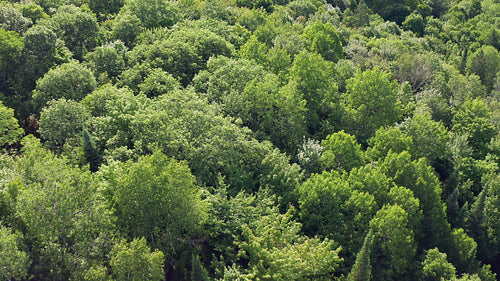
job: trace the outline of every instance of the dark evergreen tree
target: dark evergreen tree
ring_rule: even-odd
[[[207,271],[203,266],[203,265],[200,260],[198,255],[193,254],[192,257],[192,263],[191,280],[194,281],[209,281],[210,279]]]
[[[347,279],[349,281],[369,281],[371,278],[370,250],[372,240],[372,230],[370,230],[366,237],[362,247],[359,253],[357,254],[355,263],[350,272]]]
[[[447,208],[446,210],[448,221],[451,225],[453,228],[459,227],[460,217],[459,219],[460,215],[459,216],[460,210],[458,204],[458,202],[459,190],[457,186],[450,195],[449,193],[447,200],[446,201]]]
[[[87,162],[90,164],[90,171],[94,173],[98,171],[100,163],[99,155],[98,154],[93,143],[87,130],[84,127],[83,132],[83,145]]]
[[[486,202],[489,185],[490,184],[486,184],[481,192],[480,192],[467,215],[465,223],[466,229],[468,234],[477,242],[478,246],[478,258],[481,260],[485,260],[489,251],[487,244],[487,236],[485,224],[485,212]]]

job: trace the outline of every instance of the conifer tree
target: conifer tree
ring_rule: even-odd
[[[99,158],[99,156],[90,138],[88,131],[85,129],[83,129],[83,145],[87,162],[90,164],[90,171],[94,173],[98,171],[100,163]]]
[[[482,260],[486,258],[488,250],[487,243],[487,239],[486,228],[484,223],[485,215],[485,209],[488,190],[490,184],[486,184],[481,192],[480,192],[472,206],[466,218],[466,226],[468,234],[478,243],[478,257]]]
[[[372,240],[372,232],[371,228],[366,237],[362,247],[359,253],[357,254],[355,263],[351,271],[348,276],[348,281],[369,281],[371,278],[370,250]]]
[[[459,212],[460,214],[460,210],[458,204],[458,202],[459,190],[457,186],[453,191],[448,197],[446,201],[447,209],[446,209],[448,221],[451,225],[453,227],[459,227],[460,217]]]
[[[209,281],[210,279],[207,271],[203,266],[200,260],[198,255],[193,254],[192,257],[192,263],[191,280],[194,281]]]

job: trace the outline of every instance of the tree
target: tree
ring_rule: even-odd
[[[0,6],[0,28],[6,31],[13,31],[21,35],[23,35],[26,30],[33,24],[32,20],[23,16],[22,14],[14,5],[10,4],[3,3]]]
[[[463,134],[468,136],[468,144],[473,148],[473,157],[476,159],[482,159],[488,152],[488,148],[487,144],[491,142],[491,139],[495,136],[497,131],[490,121],[491,111],[482,99],[477,98],[472,100],[468,100],[458,106],[457,111],[454,116],[452,122],[452,131],[459,134]]]
[[[483,46],[478,50],[470,56],[467,64],[467,68],[469,72],[478,75],[481,79],[482,84],[485,86],[487,94],[491,93],[494,83],[496,77],[496,73],[500,70],[500,55],[498,51],[494,47],[490,46]]]
[[[21,127],[20,129],[17,119],[14,116],[14,110],[7,107],[0,101],[0,147],[5,147],[3,146],[11,145],[20,140],[21,137],[24,131]]]
[[[210,279],[208,273],[204,267],[203,266],[198,255],[193,254],[192,257],[191,268],[192,266],[191,276],[191,280],[194,281],[209,281]]]
[[[205,211],[200,196],[200,190],[196,184],[195,179],[186,164],[169,158],[158,150],[151,155],[140,157],[137,162],[129,161],[124,163],[116,162],[109,163],[107,167],[100,167],[108,184],[106,192],[108,202],[113,205],[114,215],[117,219],[117,225],[122,233],[131,239],[135,237],[145,237],[151,247],[161,249],[171,260],[178,251],[198,230]]]
[[[43,109],[40,115],[40,128],[39,130],[41,138],[45,141],[45,145],[52,150],[56,152],[61,152],[72,148],[81,144],[82,130],[90,117],[88,113],[82,105],[72,100],[68,100],[64,99],[54,100],[49,102],[48,106]]]
[[[370,230],[366,236],[362,247],[356,257],[356,261],[349,274],[346,280],[353,281],[369,281],[371,278],[371,272],[370,255],[372,244],[372,230]]]
[[[325,24],[318,20],[316,20],[315,23],[305,28],[302,34],[302,36],[307,43],[308,48],[311,52],[315,52],[321,54],[323,58],[327,60],[336,62],[343,57],[344,51],[340,41],[340,38],[334,26],[330,23]]]
[[[485,220],[485,213],[486,201],[489,188],[489,184],[486,184],[481,191],[472,205],[469,213],[465,221],[467,233],[478,243],[478,255],[481,260],[485,260],[488,255],[489,251],[487,241],[486,227]]]
[[[386,128],[382,127],[376,131],[374,136],[368,140],[369,146],[366,153],[372,160],[376,160],[385,158],[388,154],[391,151],[395,153],[400,153],[404,151],[410,151],[410,148],[413,147],[413,141],[411,136],[402,132],[399,128],[389,127]]]
[[[87,130],[84,127],[83,132],[83,146],[87,162],[90,164],[90,171],[95,173],[96,172],[97,172],[99,168],[100,162],[99,156],[91,139]]]
[[[91,51],[95,46],[99,28],[95,16],[87,9],[75,7],[76,6],[62,6],[58,8],[56,13],[42,23],[50,28],[64,41],[66,46],[73,54],[76,59],[80,60],[83,58],[87,51]]]
[[[74,62],[62,64],[48,71],[42,78],[37,81],[36,89],[32,93],[34,103],[37,109],[39,110],[52,100],[56,100],[62,98],[78,101],[82,99],[96,88],[96,81],[90,69],[80,63]]]
[[[423,277],[427,280],[431,281],[450,280],[454,280],[455,276],[456,269],[452,264],[447,261],[447,254],[439,252],[439,248],[434,248],[429,250],[428,249],[425,259],[422,263],[423,267]]]
[[[19,176],[21,184],[16,202],[16,212],[24,225],[26,241],[33,262],[29,269],[29,275],[42,280],[60,280],[77,279],[95,263],[104,263],[107,259],[107,254],[111,246],[111,241],[114,235],[114,222],[98,188],[102,183],[91,175],[89,171],[82,170],[68,163],[67,159],[55,155],[42,147],[38,140],[31,135],[23,139],[22,155],[15,160],[15,173]]]
[[[370,227],[373,232],[373,242],[374,247],[371,257],[372,272],[374,280],[390,280],[402,278],[407,274],[411,275],[408,270],[413,259],[416,253],[416,246],[414,240],[413,232],[408,227],[408,214],[398,205],[387,205],[378,211],[370,222]]]
[[[241,239],[235,241],[240,249],[240,257],[249,260],[247,268],[240,269],[236,267],[226,269],[224,279],[234,280],[238,278],[245,279],[257,279],[270,278],[274,280],[331,280],[340,260],[338,256],[339,248],[335,249],[333,241],[327,239],[309,238],[299,235],[301,225],[292,219],[291,210],[285,214],[279,214],[276,210],[270,214],[262,217],[252,225],[244,225]]]
[[[173,1],[147,0],[125,0],[125,6],[121,9],[124,9],[132,14],[137,16],[146,28],[165,27],[169,27],[173,25],[182,18],[177,3]]]
[[[343,131],[340,131],[327,137],[322,143],[324,150],[320,160],[327,169],[334,169],[340,171],[345,171],[349,172],[352,168],[362,166],[366,160],[360,144],[357,143],[354,136],[348,134]]]
[[[20,250],[22,234],[18,232],[12,232],[12,230],[4,226],[0,226],[0,264],[3,264],[0,268],[0,277],[5,280],[20,280],[26,278],[27,276],[29,264],[29,258],[26,252]]]
[[[101,74],[102,75],[114,81],[121,73],[125,68],[125,57],[127,50],[127,48],[122,41],[116,41],[111,43],[97,47],[93,52],[90,52],[85,55],[85,60],[89,62],[89,67],[94,71],[95,77],[101,78]]]
[[[110,253],[110,264],[113,277],[117,280],[127,280],[134,281],[147,280],[156,281],[164,280],[163,263],[164,255],[161,251],[155,250],[153,253],[147,245],[146,239],[142,238],[135,238],[129,243],[123,240],[113,246],[113,248]]]
[[[345,103],[352,123],[353,123],[348,132],[354,134],[361,143],[365,143],[369,137],[371,137],[376,130],[384,126],[390,126],[400,119],[401,115],[401,107],[397,99],[397,82],[391,79],[391,73],[374,68],[363,72],[359,70],[354,77],[348,80],[347,85],[347,92],[343,97]]]
[[[334,67],[332,62],[324,60],[319,54],[303,51],[296,55],[292,66],[289,73],[289,81],[282,91],[287,91],[294,92],[306,101],[306,106],[307,110],[306,119],[307,128],[310,135],[314,136],[318,139],[324,138],[328,133],[339,127],[339,118],[338,89],[334,81]]]

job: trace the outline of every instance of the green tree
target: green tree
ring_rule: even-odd
[[[81,60],[87,51],[91,51],[95,46],[99,28],[95,16],[87,9],[80,8],[73,6],[61,6],[53,16],[42,23],[46,25],[54,31],[65,43],[65,44],[73,54],[76,59]]]
[[[500,55],[498,51],[494,47],[490,46],[483,46],[478,50],[470,56],[467,64],[467,68],[469,72],[478,75],[481,79],[482,84],[485,86],[487,94],[491,93],[494,83],[496,77],[496,73],[500,70]]]
[[[72,148],[81,144],[82,130],[90,117],[88,113],[82,105],[72,100],[68,100],[64,99],[54,100],[49,102],[48,106],[42,109],[40,116],[40,127],[39,131],[41,138],[45,141],[45,145],[53,151],[57,152],[61,152]]]
[[[334,169],[340,171],[345,171],[349,172],[352,168],[362,166],[365,162],[365,155],[361,149],[361,145],[357,142],[354,136],[348,134],[343,131],[341,131],[328,136],[322,143],[324,150],[320,160],[326,169]]]
[[[19,128],[18,120],[14,117],[14,110],[7,107],[0,101],[0,147],[4,147],[4,146],[13,144],[18,141],[19,141],[24,132],[23,128]]]
[[[37,109],[41,109],[43,107],[50,101],[62,98],[78,101],[82,99],[96,88],[96,81],[90,69],[79,63],[75,62],[60,65],[47,72],[42,78],[37,81],[36,89],[32,93],[34,103]]]
[[[20,280],[26,278],[28,273],[29,261],[29,257],[27,253],[21,250],[20,251],[21,246],[22,234],[17,232],[13,233],[11,229],[0,225],[0,264],[3,264],[0,268],[0,277],[5,280]]]
[[[416,253],[416,246],[414,240],[413,232],[408,227],[408,214],[398,205],[387,205],[378,211],[370,222],[370,226],[373,231],[373,243],[374,247],[371,257],[373,280],[393,280],[403,278],[407,274],[412,274],[408,271]]]
[[[121,232],[131,238],[138,237],[145,237],[152,248],[162,249],[170,259],[186,243],[190,237],[198,231],[205,212],[200,196],[200,190],[196,185],[195,180],[186,164],[169,158],[161,152],[155,152],[151,155],[139,158],[138,162],[128,161],[124,163],[112,162],[106,167],[100,167],[108,184],[107,193],[109,202],[113,207],[118,226]]]
[[[125,57],[127,49],[122,41],[116,41],[111,43],[97,47],[93,52],[90,52],[85,55],[85,60],[89,62],[89,66],[94,72],[95,76],[99,78],[102,74],[107,78],[109,77],[113,81],[117,80],[113,78],[117,78],[125,68]]]
[[[371,272],[370,255],[372,244],[372,231],[371,229],[367,235],[366,234],[365,240],[361,249],[356,257],[356,261],[349,274],[346,280],[353,281],[369,281],[371,278]]]
[[[330,132],[339,127],[338,123],[340,118],[339,114],[338,93],[338,88],[334,81],[335,70],[332,62],[324,60],[319,54],[311,53],[304,51],[295,56],[294,62],[290,70],[288,84],[284,87],[283,91],[295,92],[305,100],[307,109],[306,120],[307,127],[309,134],[315,136],[319,139],[324,138]]]
[[[25,227],[25,236],[33,263],[29,270],[29,275],[41,280],[61,280],[78,279],[92,264],[106,262],[114,233],[113,219],[110,214],[98,188],[102,183],[91,175],[89,171],[84,171],[69,164],[67,159],[55,155],[42,147],[38,140],[31,136],[23,139],[22,156],[16,159],[15,170],[21,180],[21,186],[16,202],[16,212]]]
[[[125,0],[125,4],[123,8],[128,11],[132,14],[137,16],[146,28],[165,27],[169,27],[173,25],[181,19],[181,14],[179,10],[177,2],[171,1],[149,0]]]
[[[454,116],[452,122],[452,131],[459,134],[463,134],[468,136],[468,143],[473,150],[473,157],[476,159],[482,159],[488,152],[488,148],[487,144],[491,142],[491,139],[495,136],[497,131],[490,121],[491,111],[483,100],[477,98],[472,100],[468,100],[458,106],[457,111]]]
[[[85,154],[86,159],[90,166],[90,171],[95,173],[96,172],[97,172],[99,168],[100,162],[99,156],[91,139],[87,129],[83,128],[83,146]]]
[[[114,245],[110,253],[110,264],[113,277],[117,280],[128,280],[132,281],[147,280],[156,281],[164,280],[163,264],[164,255],[161,251],[155,250],[153,253],[147,245],[146,239],[142,238],[139,239],[135,238],[129,243],[124,240]]]
[[[320,54],[327,60],[336,62],[343,57],[344,51],[340,41],[340,38],[334,26],[330,23],[325,23],[325,24],[318,20],[317,19],[315,23],[305,28],[301,36],[305,39],[308,48],[311,52],[315,52]]]
[[[193,254],[192,257],[191,268],[192,266],[191,275],[191,280],[194,281],[209,281],[210,279],[208,273],[201,262],[199,256]]]
[[[363,72],[359,70],[354,77],[348,80],[347,87],[347,93],[343,96],[352,124],[348,132],[354,134],[361,143],[365,143],[369,137],[373,135],[378,128],[385,126],[389,126],[400,120],[401,114],[401,107],[397,99],[397,84],[395,80],[392,80],[390,73],[375,68]]]
[[[400,153],[404,151],[410,151],[410,148],[413,147],[413,141],[411,136],[403,133],[403,131],[397,128],[391,127],[386,128],[382,127],[376,131],[374,136],[368,140],[369,147],[365,153],[373,160],[377,160],[385,158],[388,154],[390,150],[395,153]]]
[[[456,270],[452,263],[447,262],[447,256],[445,253],[441,253],[438,248],[435,248],[428,250],[425,259],[422,263],[423,267],[423,277],[427,280],[431,281],[450,280],[455,280],[455,274]]]

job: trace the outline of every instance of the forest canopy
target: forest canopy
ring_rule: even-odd
[[[499,0],[143,0],[0,0],[0,280],[336,280],[340,281],[431,280],[498,280],[500,273],[500,4]]]

